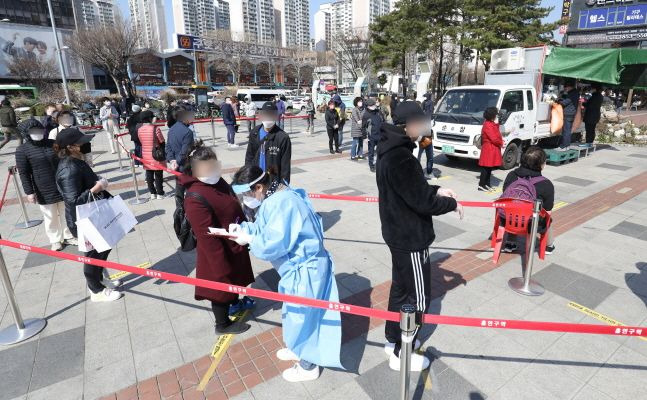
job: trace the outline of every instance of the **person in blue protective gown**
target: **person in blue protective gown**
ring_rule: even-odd
[[[229,227],[230,238],[242,246],[248,244],[251,252],[256,257],[270,262],[280,275],[278,289],[280,293],[336,302],[340,301],[334,274],[334,264],[323,243],[324,238],[321,219],[315,212],[304,190],[291,188],[257,166],[244,166],[235,175],[231,186],[242,202],[248,214],[254,222],[244,222],[240,225],[234,224]],[[341,368],[340,353],[342,331],[340,313],[336,311],[284,303],[282,310],[283,338],[286,347],[277,352],[278,359],[298,361],[293,367],[283,372],[282,377],[290,382],[316,380],[320,374],[320,367],[334,367]]]

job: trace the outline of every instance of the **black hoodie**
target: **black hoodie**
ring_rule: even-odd
[[[258,125],[250,132],[248,145],[245,158],[245,165],[255,165],[259,166],[259,158],[264,151],[267,171],[271,167],[276,168],[279,177],[284,181],[290,183],[291,161],[291,141],[288,135],[278,125],[274,125],[270,131],[261,142],[260,137],[260,131],[262,124]]]
[[[388,246],[396,249],[408,251],[418,251],[428,248],[435,239],[432,216],[445,214],[456,209],[457,205],[456,199],[435,195],[440,187],[428,184],[418,160],[413,156],[412,151],[415,147],[402,128],[384,122],[381,129],[381,139],[378,145],[378,157],[376,177],[379,193],[379,209],[383,238]]]

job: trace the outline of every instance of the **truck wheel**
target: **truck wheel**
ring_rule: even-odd
[[[503,162],[502,169],[507,170],[514,168],[517,164],[517,163],[521,149],[519,148],[518,144],[514,143],[510,143],[507,147],[503,155]]]

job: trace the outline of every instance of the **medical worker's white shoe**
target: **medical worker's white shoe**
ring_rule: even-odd
[[[390,356],[390,355],[394,353],[395,345],[395,343],[391,343],[387,341],[384,346],[384,350],[386,354]],[[421,344],[420,340],[416,339],[413,350],[417,350],[421,348]]]
[[[94,293],[90,291],[91,295],[91,302],[109,302],[117,300],[122,297],[122,293],[107,288],[98,293]]]
[[[290,350],[291,349],[285,348],[281,348],[283,349],[278,350],[276,354],[276,355],[279,360],[286,361],[300,361],[299,357]]]
[[[416,353],[412,353],[411,358],[411,372],[419,372],[424,370],[428,368],[430,364],[430,360],[426,356]],[[393,370],[400,371],[400,358],[394,354],[390,354],[389,367]]]
[[[293,367],[283,371],[282,375],[285,380],[292,383],[310,381],[318,379],[320,375],[320,369],[318,366],[311,370],[304,370],[297,362]]]

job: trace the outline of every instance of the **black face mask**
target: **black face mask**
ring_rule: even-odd
[[[91,152],[91,147],[90,143],[87,143],[80,146],[80,152],[83,154],[87,154]]]

